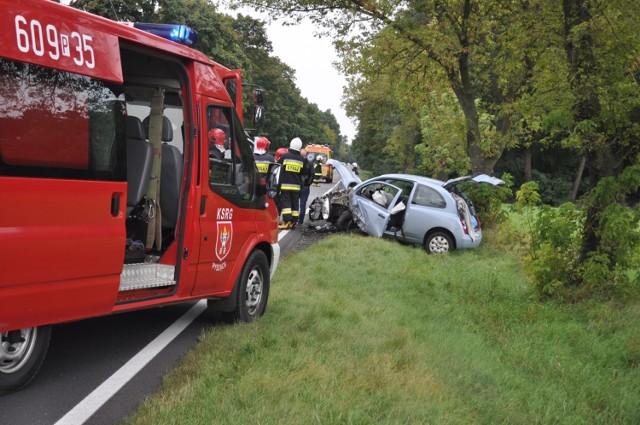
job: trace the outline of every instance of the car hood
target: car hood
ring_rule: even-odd
[[[484,174],[480,174],[473,176],[465,176],[452,179],[449,180],[443,184],[443,187],[448,190],[454,186],[460,183],[471,181],[478,183],[485,183],[490,184],[496,186],[506,183],[501,179]]]
[[[333,159],[329,159],[326,164],[333,166],[340,176],[342,183],[346,189],[363,181],[356,175],[342,162]]]

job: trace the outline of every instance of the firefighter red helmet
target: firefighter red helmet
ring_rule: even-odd
[[[256,149],[259,150],[266,151],[269,149],[270,145],[270,141],[265,137],[260,137],[256,142]]]
[[[283,147],[281,148],[280,148],[276,151],[274,159],[277,161],[279,161],[281,156],[289,151],[288,150],[288,149]]]
[[[209,144],[213,144],[221,150],[225,150],[225,144],[226,134],[223,130],[218,128],[211,129],[208,134]]]

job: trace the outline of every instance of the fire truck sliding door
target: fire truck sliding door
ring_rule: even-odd
[[[0,87],[15,87],[11,90],[0,90],[0,104],[12,110],[2,117],[0,145],[0,193],[3,197],[0,212],[0,260],[3,265],[0,280],[0,326],[27,327],[111,312],[116,298],[124,256],[125,238],[126,178],[126,145],[123,98],[100,81],[74,74],[0,59]]]

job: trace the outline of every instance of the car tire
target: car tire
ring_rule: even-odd
[[[51,326],[41,326],[0,333],[0,394],[8,393],[23,388],[31,382],[36,375],[42,365],[48,349],[51,335]]]
[[[345,211],[340,214],[336,222],[335,226],[338,231],[342,232],[346,232],[354,226],[354,223],[352,215],[350,211]]]
[[[425,241],[425,248],[428,253],[432,254],[439,253],[443,253],[450,252],[454,250],[453,240],[452,240],[451,236],[446,233],[442,232],[434,232],[427,237]]]

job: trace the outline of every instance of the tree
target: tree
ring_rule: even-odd
[[[495,51],[502,51],[500,34],[507,31],[516,12],[524,11],[527,1],[499,3],[468,0],[412,0],[408,1],[370,0],[297,1],[293,0],[244,0],[243,2],[265,11],[278,12],[284,16],[308,16],[317,23],[333,30],[333,34],[341,40],[338,44],[347,57],[363,58],[367,48],[390,36],[384,31],[392,30],[397,48],[389,50],[389,59],[395,61],[400,59],[407,68],[422,75],[433,76],[446,81],[448,88],[455,96],[464,117],[465,128],[464,145],[473,172],[490,172],[510,140],[510,112],[499,106],[520,96],[520,79],[504,79],[489,66],[495,58]],[[492,116],[495,132],[485,138],[486,129],[481,128],[481,116]],[[521,59],[504,55],[499,58],[511,64]],[[491,98],[478,103],[482,94],[491,94]],[[350,30],[352,26],[358,26],[359,32],[354,35]],[[479,104],[488,106],[485,111],[479,111]],[[362,69],[366,70],[366,65],[361,63]]]

